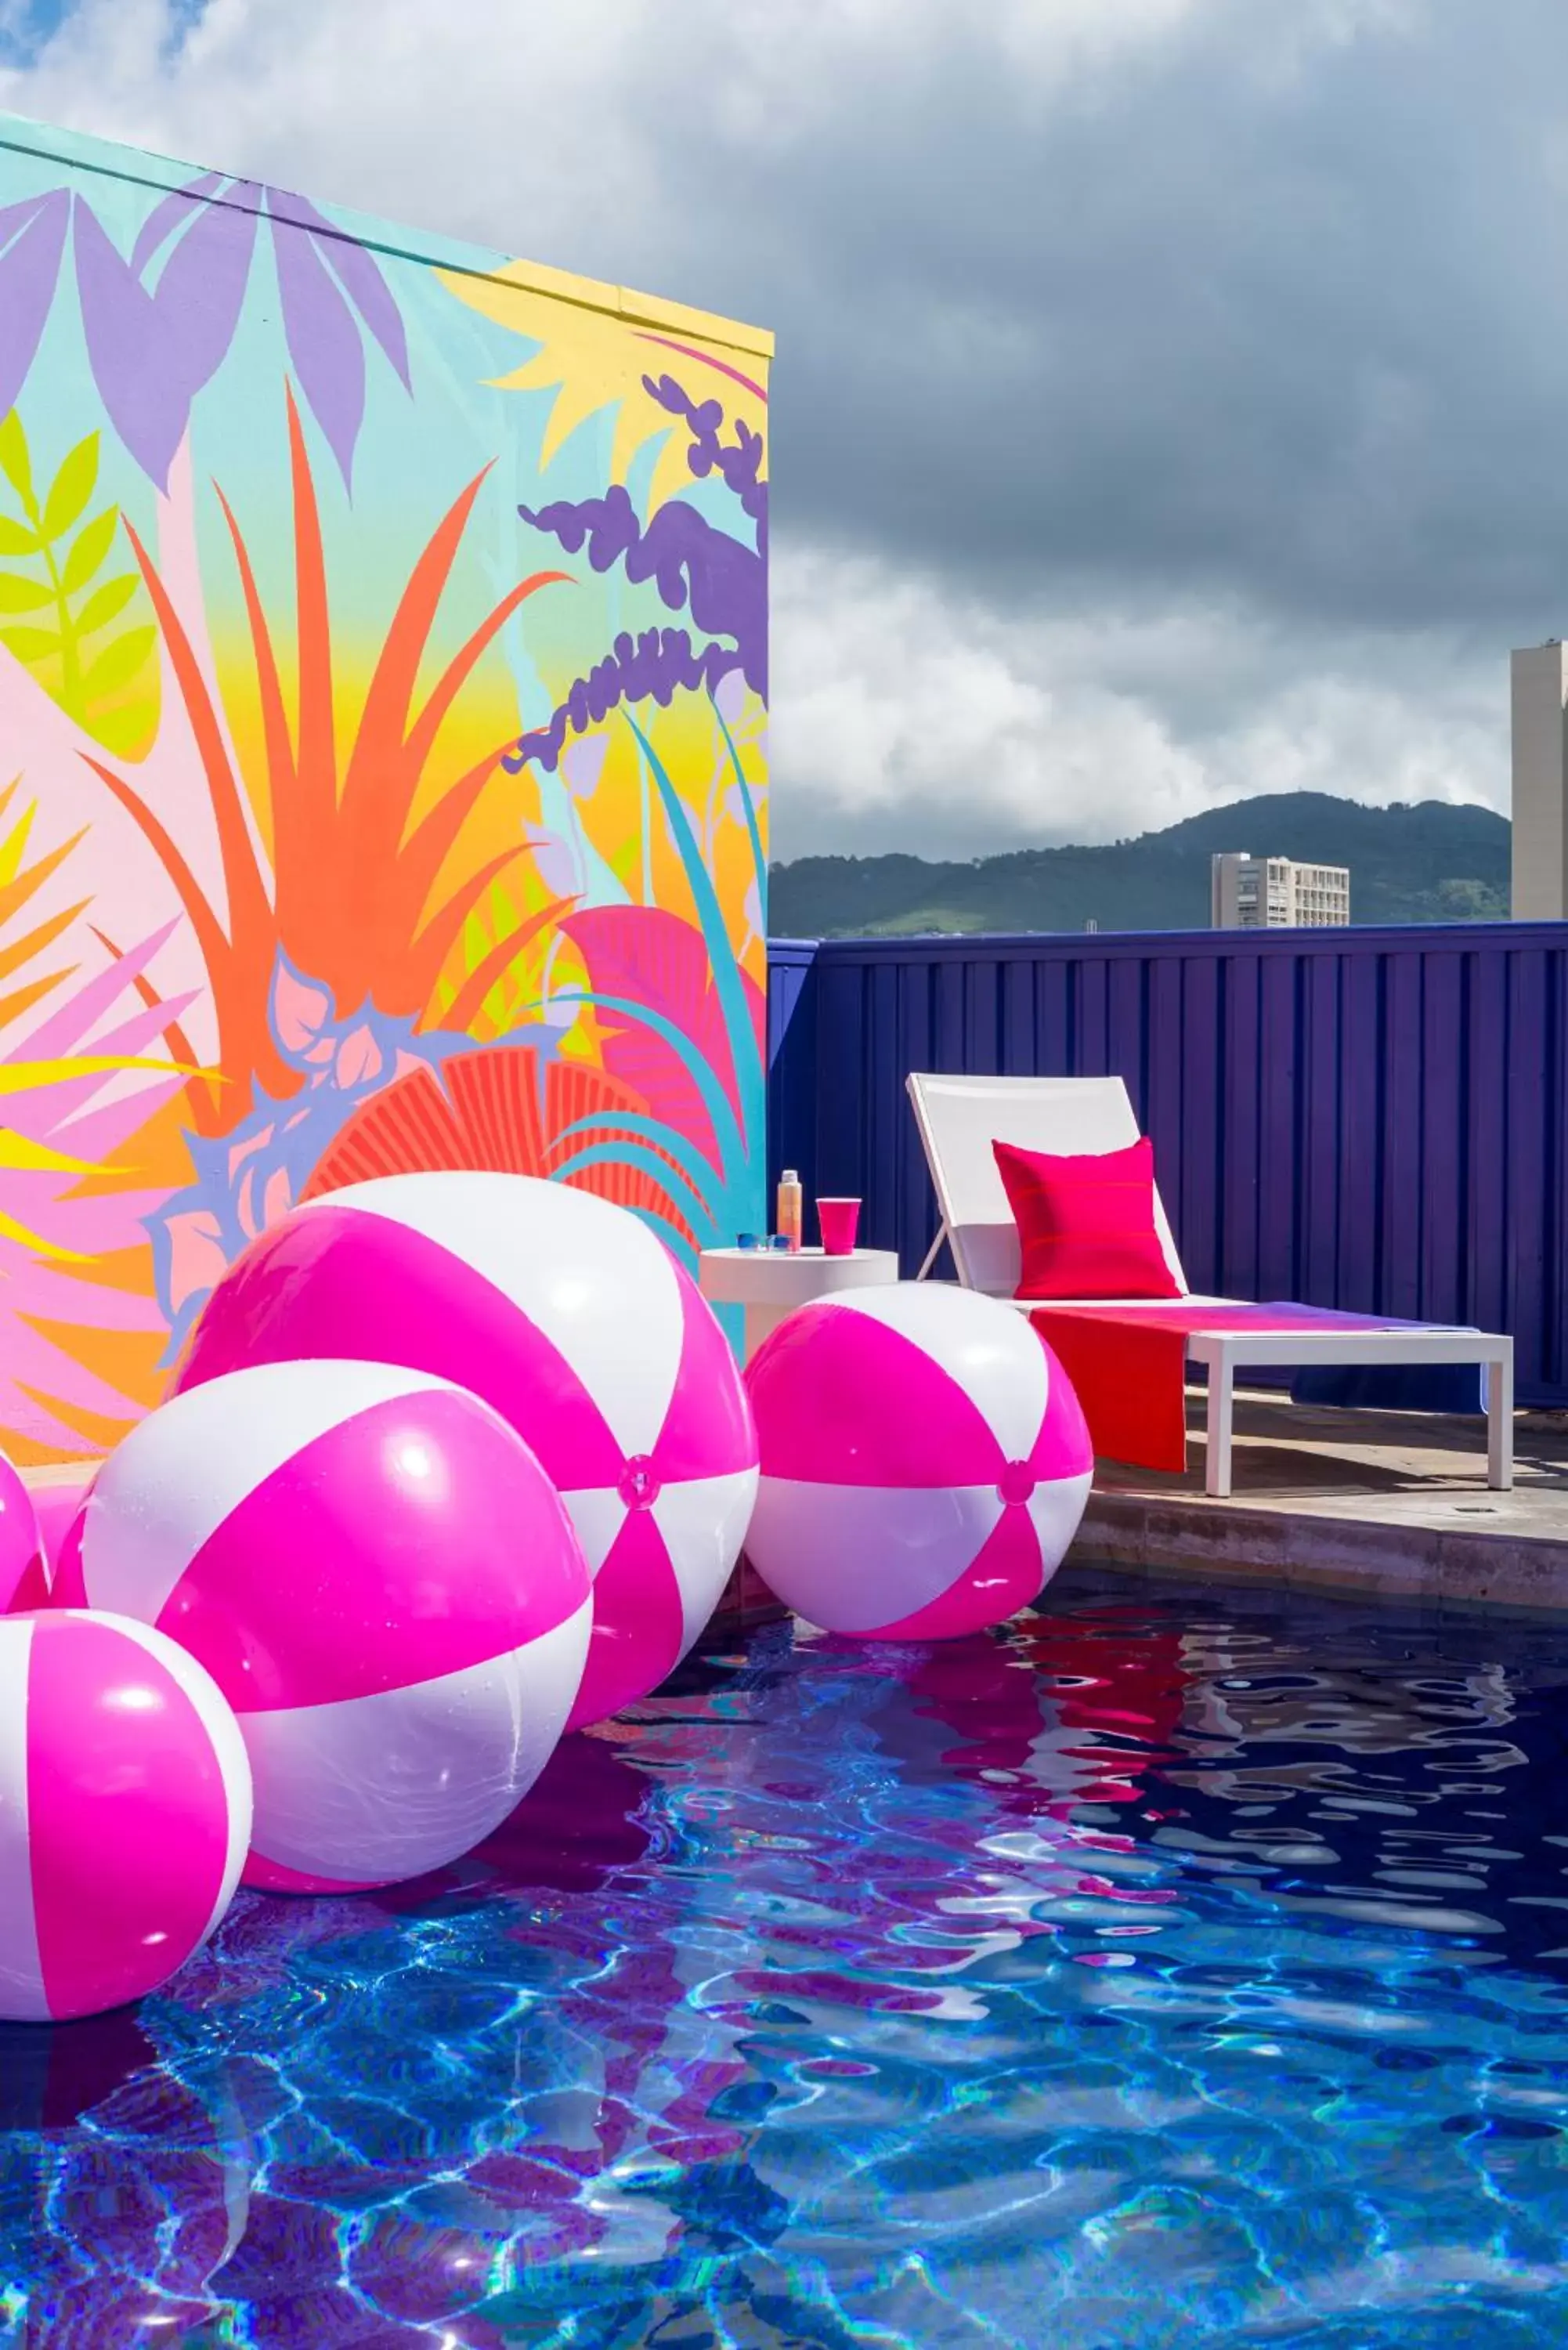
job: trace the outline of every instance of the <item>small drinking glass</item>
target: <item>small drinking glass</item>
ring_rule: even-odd
[[[828,1256],[851,1255],[855,1250],[860,1201],[858,1198],[819,1198],[816,1206],[824,1252]]]

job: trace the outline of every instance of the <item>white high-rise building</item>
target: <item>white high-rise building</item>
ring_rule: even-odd
[[[1278,858],[1256,858],[1246,852],[1216,853],[1211,859],[1211,925],[1217,929],[1342,926],[1350,922],[1350,873],[1347,868],[1303,863]]]
[[[1556,641],[1512,653],[1511,665],[1512,768],[1511,913],[1514,920],[1559,920],[1568,916],[1568,648]]]

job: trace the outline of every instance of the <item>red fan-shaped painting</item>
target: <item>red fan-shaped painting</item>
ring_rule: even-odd
[[[538,1054],[533,1047],[498,1046],[452,1057],[437,1073],[423,1067],[410,1071],[364,1103],[344,1125],[311,1175],[301,1197],[307,1200],[372,1177],[416,1171],[481,1170],[547,1177],[576,1143],[559,1141],[564,1131],[580,1118],[618,1110],[646,1114],[643,1097],[595,1067],[563,1060],[552,1061],[542,1074]],[[689,1240],[695,1239],[679,1208],[679,1182],[667,1193],[650,1173],[608,1161],[574,1173],[564,1180],[628,1208],[655,1210]]]

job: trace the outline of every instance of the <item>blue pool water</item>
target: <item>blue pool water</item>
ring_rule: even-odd
[[[243,1897],[212,1951],[135,2014],[47,2035],[0,2032],[0,2342],[68,2350],[131,2344],[701,2350],[1176,2350],[1176,2345],[1489,2350],[1568,2343],[1568,1626],[1486,1617],[1404,1618],[1356,1606],[1073,1575],[1005,1633],[943,1648],[860,1648],[773,1626],[704,1656],[636,1719],[568,1743],[510,1828],[457,1871],[385,1898],[296,1903]]]

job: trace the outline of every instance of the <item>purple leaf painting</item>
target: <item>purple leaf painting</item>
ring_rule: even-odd
[[[277,267],[282,323],[303,400],[317,420],[348,485],[367,400],[365,336],[370,338],[407,390],[412,388],[407,337],[396,301],[374,256],[302,199],[208,172],[161,198],[143,223],[127,262],[86,200],[61,189],[0,209],[0,416],[15,405],[36,358],[56,290],[67,229],[74,228],[76,276],[88,360],[107,413],[128,451],[161,491],[189,422],[192,402],[226,359],[244,309],[261,217],[268,220]]]
[[[619,704],[651,699],[665,706],[679,688],[704,686],[712,692],[735,673],[765,702],[767,693],[767,499],[762,437],[740,421],[732,442],[722,438],[723,412],[718,401],[695,402],[670,377],[643,380],[649,395],[689,427],[688,466],[697,479],[717,473],[755,528],[755,546],[717,527],[694,507],[674,499],[658,509],[644,527],[625,487],[613,484],[601,497],[519,510],[520,517],[574,554],[587,547],[590,566],[601,575],[618,566],[630,582],[652,581],[667,608],[690,614],[693,625],[712,641],[699,649],[685,629],[668,629],[618,635],[607,658],[574,683],[546,724],[521,737],[502,761],[514,773],[534,759],[553,770],[570,734],[585,732]]]
[[[160,278],[153,299],[155,311],[182,377],[187,399],[192,399],[213,376],[226,356],[238,326],[251,267],[257,223],[255,211],[233,203],[204,205],[173,248]]]
[[[139,278],[144,276],[149,262],[171,235],[190,225],[193,217],[203,206],[202,201],[223,185],[223,174],[208,172],[165,196],[151,211],[137,237],[130,256],[130,269]]]
[[[70,199],[63,189],[0,211],[0,234],[8,240],[0,260],[0,416],[13,409],[36,356],[55,294],[69,215]]]
[[[364,246],[342,234],[317,208],[302,197],[268,191],[268,207],[275,220],[304,231],[337,276],[366,327],[406,387],[412,390],[406,336],[401,317],[379,267]]]
[[[107,411],[126,447],[160,491],[166,491],[170,466],[187,426],[190,400],[178,338],[171,338],[155,303],[111,243],[90,207],[78,198],[74,209],[75,259],[84,334],[94,379]]]
[[[278,234],[275,226],[274,242],[286,341],[301,391],[325,433],[346,483],[349,484],[354,450],[365,411],[366,377],[363,348],[356,323],[321,258],[314,238],[296,232]]]

